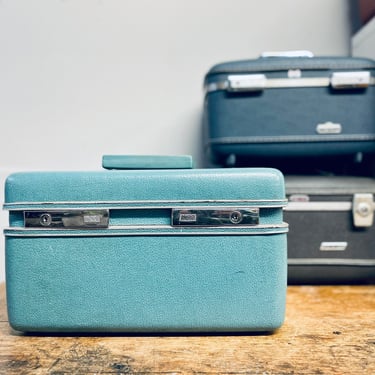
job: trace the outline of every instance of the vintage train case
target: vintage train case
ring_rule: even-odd
[[[116,169],[90,172],[34,172],[13,174],[6,180],[4,208],[9,211],[9,227],[5,229],[6,253],[6,282],[9,322],[14,329],[22,331],[67,332],[213,332],[236,331],[271,331],[279,327],[284,319],[287,276],[287,225],[283,221],[283,208],[286,204],[283,175],[278,171],[271,169],[190,169],[188,160],[183,158],[140,158],[115,156],[103,158],[104,166]]]

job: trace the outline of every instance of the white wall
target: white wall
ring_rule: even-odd
[[[203,76],[213,64],[224,61],[257,57],[260,52],[266,50],[310,49],[319,55],[345,55],[349,53],[350,31],[347,2],[340,0],[319,0],[311,1],[289,0],[88,0],[0,0],[0,116],[1,136],[0,159],[0,184],[4,183],[5,176],[14,171],[27,170],[99,169],[102,153],[192,154],[200,166],[201,155],[200,122],[203,98],[202,84]],[[0,281],[4,279],[3,240],[0,251]],[[6,227],[6,214],[2,213],[0,224]]]

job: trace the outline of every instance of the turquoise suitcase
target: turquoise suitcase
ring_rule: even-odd
[[[190,157],[157,157],[105,156],[102,165],[110,170],[83,172],[34,172],[13,174],[6,180],[4,208],[9,211],[9,227],[5,229],[6,259],[6,284],[9,321],[14,330],[33,332],[211,332],[272,331],[281,326],[284,320],[287,277],[287,224],[283,222],[283,208],[286,204],[283,174],[273,169],[192,169]]]

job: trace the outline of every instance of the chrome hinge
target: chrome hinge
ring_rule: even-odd
[[[24,212],[24,219],[25,227],[52,229],[66,228],[73,229],[103,228],[108,228],[109,224],[109,210],[76,210],[54,211],[28,211]]]
[[[227,90],[230,91],[260,91],[265,89],[267,79],[264,74],[244,74],[242,75],[229,75],[227,83]]]
[[[352,207],[354,226],[357,227],[369,227],[373,225],[374,212],[374,208],[373,195],[371,194],[365,194],[360,193],[354,194],[353,205],[353,209]]]
[[[332,88],[339,89],[364,88],[367,88],[371,83],[371,75],[369,71],[356,71],[354,72],[334,72],[331,77],[330,81]]]
[[[179,209],[172,209],[172,226],[231,226],[244,225],[246,226],[259,224],[259,208],[245,208],[247,209],[239,208],[240,209],[234,208],[198,208],[200,209],[192,208],[183,208]]]

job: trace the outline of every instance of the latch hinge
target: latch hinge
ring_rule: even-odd
[[[190,208],[172,209],[172,226],[194,226],[198,227],[213,226],[251,226],[259,224],[259,208],[251,207],[253,208],[232,208],[229,207],[225,208],[214,208],[216,209],[208,208]]]
[[[334,72],[331,77],[330,81],[332,88],[337,89],[342,89],[363,88],[367,88],[371,83],[371,75],[369,71],[356,71],[352,72]]]
[[[109,224],[109,210],[104,209],[102,210],[74,210],[56,211],[52,210],[46,211],[28,211],[24,212],[24,217],[25,227],[52,229],[60,229],[64,228],[75,229],[83,229],[108,228]]]
[[[263,74],[244,74],[240,75],[228,75],[227,90],[230,91],[261,91],[265,89],[266,85],[267,77]]]
[[[374,203],[372,194],[363,193],[354,194],[353,205],[353,209],[352,207],[354,226],[357,227],[369,227],[373,225],[374,213]]]

